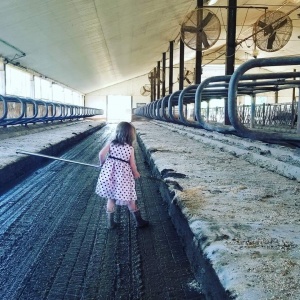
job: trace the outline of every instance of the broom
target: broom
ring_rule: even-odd
[[[17,149],[16,152],[18,154],[24,154],[28,155],[41,157],[51,159],[65,162],[82,165],[92,167],[99,169],[101,169],[102,168],[98,165],[90,164],[77,161],[73,160],[65,159],[53,156],[45,155],[46,154],[35,153],[23,150]],[[168,183],[173,185],[174,189],[176,189],[182,191],[183,191],[183,188],[175,181],[167,180],[165,181],[162,179],[151,176],[142,176],[140,177],[145,178],[161,182],[167,185],[168,185]]]

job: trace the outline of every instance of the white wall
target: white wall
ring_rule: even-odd
[[[140,90],[145,84],[149,84],[148,76],[144,75],[137,78],[131,79],[115,85],[92,92],[93,93],[86,94],[85,99],[85,106],[90,107],[104,109],[104,116],[106,116],[107,110],[107,96],[112,95],[132,96],[132,107],[133,109],[137,107],[137,103],[150,103],[150,96],[143,96],[140,94]]]
[[[100,89],[91,93],[85,95],[85,106],[90,107],[104,109],[104,115],[106,115],[106,96],[111,95],[117,95],[132,96],[133,109],[137,107],[137,103],[150,103],[150,95],[146,97],[141,95],[140,90],[144,85],[149,85],[150,83],[148,78],[148,74],[129,80],[123,82],[106,88]],[[207,66],[205,69],[206,72],[210,72],[209,74],[215,75],[216,73],[220,75],[224,73],[224,65],[220,66]],[[177,80],[179,69],[178,65],[175,65],[173,71],[173,80],[174,78],[173,93],[178,89],[178,84]],[[189,62],[185,62],[185,66],[187,70],[194,71],[194,61]],[[166,71],[166,86],[168,89],[168,68]]]

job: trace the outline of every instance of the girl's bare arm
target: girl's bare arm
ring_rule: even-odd
[[[130,166],[132,170],[134,178],[138,178],[140,177],[140,173],[138,172],[135,160],[134,154],[134,150],[132,147],[132,150],[129,163],[130,163]]]
[[[109,143],[103,147],[99,153],[99,156],[100,166],[103,165],[106,159],[107,154],[109,151],[110,147],[110,143]]]

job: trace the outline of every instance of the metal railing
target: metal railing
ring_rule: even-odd
[[[279,126],[293,129],[297,121],[296,111],[298,110],[298,103],[291,103],[263,104],[255,104],[254,111],[254,122],[255,123],[251,124],[251,119],[252,105],[243,105],[237,106],[238,117],[241,123],[247,126],[253,126],[261,128],[265,126],[266,127],[275,127],[275,128]],[[201,108],[201,115],[205,122],[218,123],[223,123],[225,114],[223,105],[218,107]],[[194,109],[192,109],[186,117],[188,120],[192,120],[194,115]]]
[[[237,96],[240,82],[247,71],[254,68],[270,67],[275,66],[291,66],[300,65],[300,57],[277,57],[273,58],[257,59],[246,62],[239,67],[237,69],[230,78],[228,89],[228,113],[231,124],[233,125],[238,134],[244,137],[257,140],[261,140],[267,142],[285,142],[299,145],[300,141],[300,134],[284,134],[272,132],[257,130],[252,128],[248,128],[243,124],[238,116],[237,103]],[[278,81],[269,87],[276,91],[280,90],[278,88],[280,85],[284,89],[292,88],[300,90],[300,80],[294,79],[300,77],[296,73],[290,80],[288,76],[281,80],[282,72],[273,74],[278,74]],[[300,126],[298,121],[297,126],[297,133],[299,133]],[[281,118],[276,118],[281,115],[277,113],[275,120]]]
[[[249,138],[262,140],[267,142],[272,141],[295,142],[300,144],[300,127],[298,122],[295,130],[295,126],[299,112],[299,105],[295,102],[280,104],[271,104],[255,105],[255,99],[256,95],[266,93],[277,93],[280,91],[292,89],[300,91],[300,72],[283,72],[248,74],[244,74],[247,70],[263,66],[300,65],[300,57],[280,57],[273,59],[256,59],[245,63],[236,70],[233,75],[218,76],[214,76],[205,80],[197,85],[193,85],[157,100],[135,110],[135,114],[164,121],[225,133],[231,133]],[[206,109],[201,107],[201,103],[209,101],[219,99],[225,103],[223,107]],[[252,105],[237,106],[237,98],[243,96],[250,96]],[[283,127],[290,129],[290,134],[276,134],[276,131],[282,132]],[[188,114],[188,107],[195,107],[191,115]]]
[[[0,126],[4,127],[14,125],[25,125],[31,123],[33,124],[38,123],[46,123],[55,121],[59,121],[79,119],[99,115],[103,115],[103,110],[99,109],[60,103],[33,99],[15,96],[7,96],[0,95]]]
[[[256,127],[265,127],[263,126],[272,127],[278,127],[278,126],[290,128],[294,128],[296,123],[297,119],[296,111],[298,110],[298,103],[290,103],[266,104],[255,105],[255,109],[254,124],[252,124]],[[238,115],[240,120],[242,124],[250,126],[251,120],[251,105],[243,105],[238,107]]]

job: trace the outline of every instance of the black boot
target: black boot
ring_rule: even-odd
[[[118,223],[114,222],[114,212],[107,212],[107,227],[108,229],[112,229],[117,227]]]
[[[143,227],[147,227],[149,224],[149,222],[145,220],[141,217],[140,210],[135,210],[137,211],[133,211],[132,214],[136,222],[136,227],[142,228]]]

